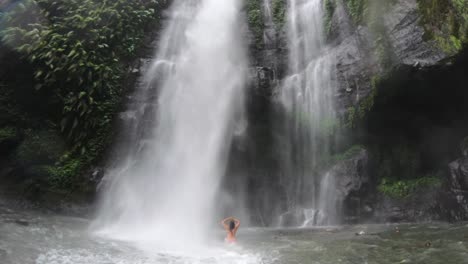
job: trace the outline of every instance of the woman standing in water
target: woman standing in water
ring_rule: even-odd
[[[221,221],[221,223],[226,231],[227,233],[227,235],[225,239],[225,242],[230,243],[235,243],[236,241],[236,234],[238,229],[240,225],[240,221],[237,219],[233,217],[228,217]]]

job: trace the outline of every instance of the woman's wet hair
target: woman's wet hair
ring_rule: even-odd
[[[235,227],[235,221],[231,220],[229,224],[229,228],[231,232]]]

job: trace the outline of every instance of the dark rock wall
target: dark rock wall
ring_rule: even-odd
[[[459,142],[467,135],[468,113],[465,103],[468,99],[466,90],[467,76],[466,52],[461,49],[454,53],[444,49],[436,39],[428,37],[427,19],[421,10],[421,4],[418,0],[375,1],[379,6],[372,5],[371,1],[364,1],[374,13],[357,21],[347,0],[334,0],[327,34],[330,52],[336,55],[336,108],[339,115],[341,129],[336,136],[340,137],[334,155],[354,145],[365,145],[365,151],[329,167],[338,177],[338,189],[343,196],[344,204],[342,212],[345,222],[388,221],[458,220],[467,219],[466,194],[464,190],[455,190],[449,183],[463,178],[463,159],[459,159],[450,165],[451,174],[447,165],[459,156]],[[241,141],[234,145],[228,175],[234,171],[247,186],[246,203],[254,223],[269,225],[271,216],[284,206],[279,164],[281,135],[282,109],[276,99],[276,94],[287,71],[287,41],[284,27],[275,29],[273,41],[264,45],[258,45],[251,33],[251,83],[247,95],[247,110],[248,128]],[[412,186],[409,194],[404,197],[393,197],[378,190],[384,178],[404,182],[431,176],[440,180],[439,186]],[[271,37],[272,25],[265,25],[265,29]]]

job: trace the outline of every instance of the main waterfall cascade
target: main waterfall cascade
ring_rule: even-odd
[[[323,174],[316,169],[320,159],[329,154],[332,137],[328,134],[336,117],[333,104],[334,85],[333,54],[330,54],[325,44],[323,28],[323,4],[321,0],[290,0],[287,26],[289,53],[288,76],[284,79],[279,99],[287,114],[287,118],[283,125],[285,142],[281,142],[282,163],[281,184],[285,187],[287,212],[281,215],[278,221],[278,225],[330,225],[339,223],[338,216],[339,202],[337,196],[334,176],[329,174]]]
[[[103,199],[95,225],[98,231],[112,237],[135,240],[157,240],[175,244],[186,241],[189,236],[191,245],[204,241],[214,220],[218,220],[214,202],[220,188],[220,181],[225,169],[227,156],[236,123],[243,112],[243,90],[246,80],[247,58],[241,32],[243,20],[240,16],[242,1],[234,0],[175,0],[169,12],[170,18],[159,42],[155,58],[144,77],[143,84],[138,88],[133,97],[140,101],[138,107],[132,107],[124,114],[128,134],[122,141],[127,141],[122,148],[123,157],[117,157],[105,178]]]

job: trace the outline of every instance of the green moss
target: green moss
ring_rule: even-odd
[[[421,23],[425,29],[425,36],[427,40],[435,40],[443,51],[451,55],[456,53],[461,50],[464,44],[468,42],[468,1],[464,0],[418,0],[419,9],[422,15]]]
[[[368,0],[346,0],[346,3],[348,8],[349,14],[353,20],[355,24],[361,24],[366,16],[368,12],[369,8],[369,4]]]
[[[357,121],[357,112],[355,107],[349,107],[346,113],[346,117],[345,126],[348,128],[355,128]]]
[[[357,106],[350,107],[348,108],[345,126],[349,128],[354,128],[358,122],[364,119],[369,111],[371,111],[373,107],[375,102],[374,102],[377,95],[379,84],[381,80],[377,75],[371,78],[371,90],[368,96],[360,101]]]
[[[324,3],[324,8],[325,12],[324,19],[324,28],[325,36],[327,37],[331,35],[332,18],[336,8],[336,5],[335,0],[325,0]]]
[[[362,120],[363,119],[364,119],[367,113],[371,110],[374,105],[374,101],[377,95],[377,86],[379,81],[379,77],[374,76],[371,80],[371,91],[369,95],[360,102],[358,109],[358,118]]]
[[[345,152],[333,155],[331,160],[332,160],[333,163],[335,163],[339,161],[347,160],[351,158],[360,152],[365,149],[364,146],[360,145],[354,145],[345,151]]]
[[[364,25],[369,27],[369,29],[373,36],[374,42],[374,54],[383,70],[388,70],[392,64],[394,56],[392,47],[390,43],[382,17],[390,6],[394,4],[395,0],[387,1],[352,0],[346,0],[348,12],[355,25]]]
[[[272,0],[272,9],[273,21],[278,29],[282,28],[284,26],[286,19],[286,11],[287,7],[286,2],[285,0]]]
[[[428,176],[416,179],[405,180],[393,181],[389,179],[384,178],[378,186],[378,190],[385,195],[389,196],[393,198],[406,198],[412,195],[414,192],[423,188],[438,187],[441,185],[441,179],[436,176],[428,175]]]
[[[76,181],[83,167],[83,163],[78,159],[69,159],[61,164],[50,166],[44,166],[42,167],[48,176],[46,180],[48,185],[52,190],[59,191],[71,191],[77,188],[80,184]]]
[[[264,22],[264,18],[262,8],[261,0],[248,0],[247,3],[247,12],[248,24],[250,29],[254,35],[256,47],[261,48],[263,44]]]
[[[14,140],[18,138],[17,131],[15,128],[11,127],[2,127],[4,128],[0,128],[0,145],[1,143],[9,141]]]

